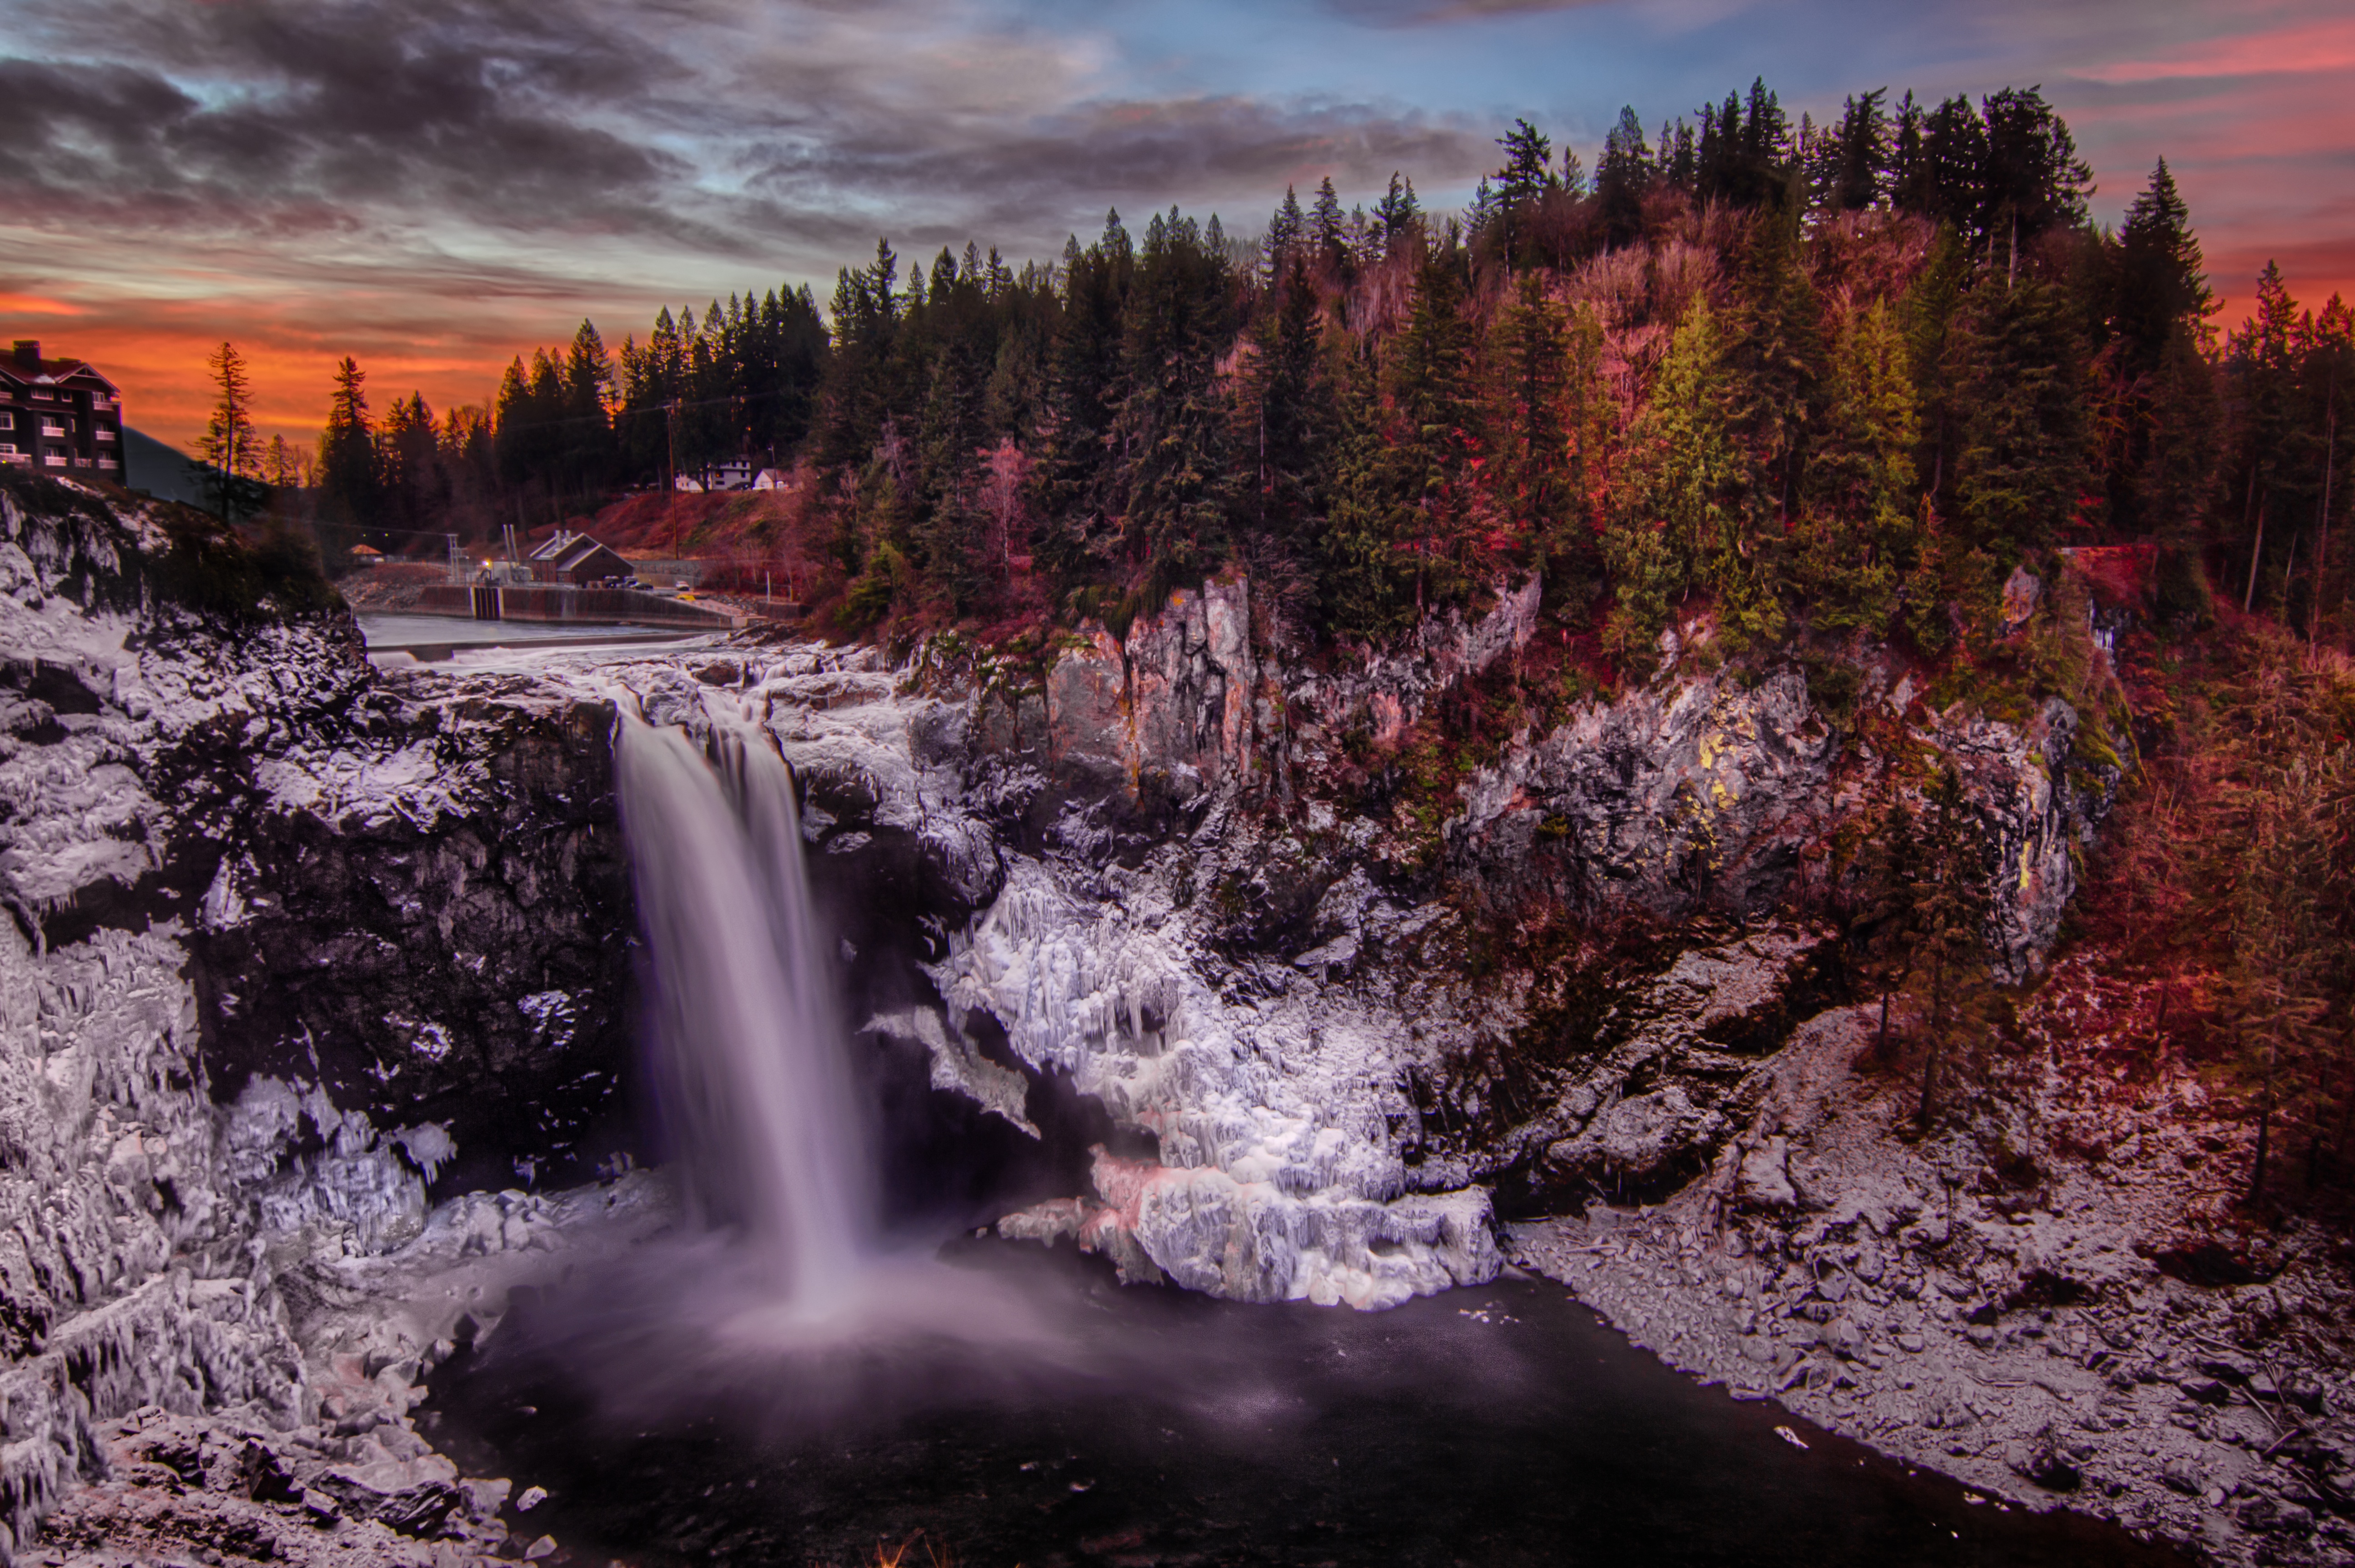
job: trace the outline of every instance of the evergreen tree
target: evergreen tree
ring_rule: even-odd
[[[1725,421],[1742,461],[1733,495],[1737,571],[1730,566],[1711,586],[1721,596],[1721,622],[1737,644],[1775,641],[1782,634],[1781,606],[1791,571],[1789,542],[1794,507],[1800,498],[1811,436],[1820,412],[1825,368],[1821,302],[1797,253],[1796,213],[1769,211],[1753,218],[1723,354]]]
[[[1120,382],[1113,440],[1123,457],[1123,543],[1151,603],[1169,588],[1197,581],[1220,562],[1226,543],[1229,419],[1215,367],[1233,341],[1227,259],[1205,245],[1198,225],[1174,208],[1149,224],[1122,315]]]
[[[1297,200],[1295,188],[1288,185],[1283,200],[1273,216],[1263,242],[1263,277],[1267,287],[1273,288],[1289,270],[1294,261],[1304,256],[1307,240],[1305,215]]]
[[[1389,392],[1399,421],[1396,456],[1419,519],[1412,545],[1416,565],[1417,612],[1462,602],[1475,582],[1467,550],[1470,494],[1465,475],[1476,451],[1478,421],[1472,376],[1474,338],[1464,311],[1467,259],[1452,233],[1444,245],[1428,249],[1417,274],[1414,307],[1390,364]]]
[[[1290,563],[1306,555],[1325,508],[1337,410],[1323,363],[1316,293],[1305,268],[1297,262],[1284,279],[1275,309],[1263,315],[1253,333],[1253,347],[1238,407],[1244,423],[1235,445],[1256,455],[1249,493],[1238,507],[1238,521]]]
[[[1400,174],[1394,171],[1384,197],[1375,212],[1384,235],[1386,254],[1392,251],[1421,226],[1422,214],[1411,179],[1401,181]]]
[[[1652,158],[1639,120],[1631,107],[1623,107],[1618,121],[1607,136],[1597,167],[1595,187],[1596,207],[1606,245],[1620,246],[1634,242],[1643,234],[1643,201],[1653,176]]]
[[[1049,355],[1044,415],[1039,429],[1044,452],[1035,469],[1036,509],[1042,519],[1037,555],[1060,592],[1069,592],[1107,568],[1118,539],[1112,453],[1114,384],[1121,364],[1122,324],[1135,265],[1129,238],[1115,211],[1109,213],[1103,237],[1084,251],[1067,247],[1065,300]]]
[[[1391,440],[1372,357],[1364,345],[1354,345],[1340,357],[1337,438],[1330,512],[1318,546],[1319,598],[1327,625],[1336,637],[1377,645],[1409,625],[1415,617],[1418,574],[1414,541],[1422,521],[1415,485]]]
[[[203,485],[218,516],[226,523],[257,510],[266,497],[260,482],[261,471],[258,433],[253,423],[251,381],[242,355],[226,339],[208,358],[216,395],[206,432],[198,443]]]
[[[1814,446],[1806,471],[1807,507],[1799,530],[1801,602],[1809,607],[1811,625],[1819,630],[1885,633],[1891,627],[1899,587],[1917,561],[1913,453],[1919,439],[1910,355],[1894,312],[1882,301],[1847,321],[1835,351],[1823,436]]]
[[[1607,646],[1626,670],[1641,659],[1691,590],[1734,583],[1743,574],[1736,546],[1740,528],[1738,457],[1723,418],[1726,385],[1722,336],[1716,315],[1701,299],[1679,325],[1628,438],[1629,460],[1602,550],[1617,594],[1605,633]]]
[[[2212,298],[2202,267],[2200,246],[2190,229],[2188,208],[2163,158],[2156,165],[2149,183],[2129,208],[2118,239],[2111,328],[2126,347],[2126,373],[2147,374],[2163,357],[2169,339],[2179,330],[2192,328],[2211,311]]]
[[[1340,278],[1346,273],[1348,255],[1345,240],[1345,219],[1330,176],[1321,179],[1316,197],[1309,215],[1309,228],[1319,266],[1328,277]]]
[[[2086,199],[2094,189],[2090,167],[2077,154],[2068,128],[2035,89],[2007,89],[1983,101],[1985,161],[1979,183],[1981,204],[1979,229],[1991,253],[2002,255],[2008,272],[2016,272],[2018,256],[2048,231],[2086,223]]]
[[[1952,1065],[1969,1028],[1979,1021],[1986,999],[1985,931],[1992,906],[1987,869],[1990,854],[1984,826],[1964,794],[1956,770],[1948,763],[1929,791],[1923,816],[1923,879],[1913,897],[1919,967],[1925,971],[1929,988],[1925,1021],[1928,1041],[1915,1119],[1917,1132],[1925,1133],[1952,1096]]]
[[[1965,406],[1958,478],[1958,502],[1972,540],[2006,567],[2043,552],[2080,520],[2080,506],[2089,499],[2082,347],[2067,299],[2055,285],[2024,281],[2012,287],[1987,286],[1974,294],[1968,311],[1968,330],[1959,347]]]
[[[381,481],[375,433],[364,389],[365,374],[348,355],[336,367],[327,421],[319,442],[319,464],[325,514],[332,522],[366,528],[377,523]]]
[[[1879,89],[1846,101],[1840,124],[1825,141],[1824,177],[1820,186],[1822,204],[1835,211],[1852,211],[1871,208],[1881,199],[1884,172],[1890,162],[1889,123],[1883,105],[1887,89]]]
[[[1546,293],[1542,278],[1533,273],[1521,277],[1511,304],[1497,314],[1487,350],[1488,385],[1487,449],[1491,498],[1518,539],[1526,542],[1542,570],[1557,555],[1574,560],[1578,553],[1569,532],[1575,501],[1569,471],[1571,441],[1566,421],[1567,377],[1572,367],[1564,313]]]

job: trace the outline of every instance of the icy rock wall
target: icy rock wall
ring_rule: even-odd
[[[378,1127],[440,1124],[455,1142],[454,1157],[437,1162],[438,1196],[519,1179],[576,1179],[629,1139],[631,1119],[617,1101],[631,1058],[628,946],[633,918],[611,782],[611,704],[559,677],[386,670],[340,717],[250,761],[243,791],[225,790],[203,827],[223,849],[197,917],[208,1041],[224,1092],[235,1097],[248,1076],[324,1089],[333,1103],[325,1137],[346,1112],[363,1113]]]
[[[1554,731],[1511,735],[1460,790],[1435,875],[1409,870],[1388,822],[1351,814],[1330,789],[1346,733],[1392,745],[1455,687],[1525,649],[1536,627],[1537,584],[1500,595],[1486,615],[1429,622],[1399,650],[1308,672],[1285,656],[1245,581],[1220,579],[1113,636],[1099,628],[1066,643],[1033,685],[998,674],[975,683],[966,806],[998,827],[1007,886],[934,970],[952,1023],[986,1012],[1027,1064],[1057,1067],[1160,1145],[1159,1168],[1099,1160],[1095,1206],[1018,1218],[1015,1229],[1078,1235],[1199,1287],[1248,1298],[1309,1294],[1376,1301],[1451,1278],[1440,1247],[1384,1232],[1367,1216],[1411,1188],[1442,1194],[1520,1162],[1550,1188],[1659,1192],[1704,1168],[1734,1124],[1759,1070],[1822,988],[1821,933],[1773,926],[1677,962],[1631,996],[1572,1068],[1537,1073],[1535,1106],[1447,1083],[1464,1063],[1508,1055],[1518,1019],[1510,975],[1484,997],[1464,985],[1461,912],[1550,905],[1598,919],[1631,911],[1672,923],[1710,912],[1759,923],[1825,874],[1830,840],[1871,801],[1891,763],[1844,743],[1790,667],[1758,680],[1677,672],[1581,709]],[[2041,963],[2074,885],[2071,847],[2091,836],[2108,797],[2072,781],[2073,711],[2053,701],[2025,727],[1923,713],[1906,683],[1871,670],[1866,693],[1958,767],[1987,827],[1997,912],[1987,934],[1999,971],[2020,976]],[[1401,1088],[1420,1083],[1426,1095],[1483,1110],[1468,1135],[1436,1136]]]
[[[252,1248],[243,1196],[216,1157],[216,1130],[197,1048],[195,994],[184,977],[184,932],[169,923],[136,935],[102,928],[83,941],[37,955],[13,924],[0,925],[0,1415],[8,1441],[0,1449],[0,1558],[13,1560],[67,1480],[87,1469],[96,1451],[91,1424],[150,1403],[184,1413],[241,1404],[282,1425],[301,1415],[301,1371],[268,1272]]]
[[[1406,1110],[1398,1081],[1395,1025],[1298,986],[1239,1007],[1205,982],[1189,936],[1161,880],[1148,874],[1114,872],[1104,898],[1076,895],[1042,862],[1017,859],[1002,892],[969,932],[951,933],[949,958],[932,969],[955,1021],[984,1010],[1004,1026],[1015,1053],[1034,1068],[1060,1068],[1123,1125],[1155,1135],[1158,1164],[1098,1158],[1097,1197],[1156,1268],[1185,1286],[1250,1302],[1301,1299],[1372,1307],[1493,1276],[1497,1265],[1482,1192],[1405,1196],[1406,1172],[1388,1128]]]
[[[453,1095],[475,1021],[452,1009],[448,942],[485,897],[465,873],[486,859],[448,846],[451,827],[502,800],[512,732],[543,716],[482,689],[413,702],[374,679],[347,616],[198,613],[176,596],[188,577],[155,517],[72,486],[0,477],[0,1561],[12,1558],[64,1484],[98,1462],[91,1424],[150,1403],[182,1413],[235,1407],[281,1428],[305,1418],[311,1397],[266,1253],[272,1237],[297,1229],[357,1253],[396,1245],[423,1223],[426,1183],[457,1154],[451,1130],[426,1113]],[[362,993],[376,1026],[431,1069],[409,1078],[299,1000],[364,942],[407,948],[410,992],[381,981]],[[532,864],[538,881],[509,902],[577,912],[580,866],[551,853]],[[347,864],[352,842],[371,842],[410,874],[345,878],[323,923],[320,868]],[[591,1010],[539,983],[517,1028],[567,1037]],[[404,912],[412,926],[346,941],[370,903]],[[239,965],[240,944],[283,955],[280,967]]]

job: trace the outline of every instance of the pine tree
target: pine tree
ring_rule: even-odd
[[[1845,323],[1834,354],[1823,435],[1811,451],[1806,472],[1806,511],[1799,530],[1801,599],[1817,630],[1888,632],[1895,611],[1898,588],[1917,560],[1913,453],[1920,439],[1909,353],[1894,312],[1881,301]]]
[[[1929,989],[1925,1022],[1929,1048],[1923,1061],[1915,1123],[1917,1132],[1925,1133],[1953,1096],[1947,1079],[1968,1029],[1978,1021],[1984,1008],[1987,976],[1985,932],[1991,908],[1987,869],[1990,854],[1984,826],[1966,796],[1956,769],[1945,764],[1924,804],[1922,862],[1923,879],[1913,897],[1919,967],[1925,971]]]
[[[2009,273],[2017,271],[2017,257],[2048,231],[2087,222],[2086,200],[2094,187],[2090,166],[2077,155],[2071,133],[2036,89],[2008,89],[1982,101],[1986,155],[1979,181],[1979,230],[1991,255],[2001,255]]]
[[[197,445],[204,470],[205,488],[222,521],[232,521],[257,509],[264,498],[258,482],[261,474],[258,434],[253,423],[251,384],[243,357],[226,340],[207,358],[217,394],[206,433]]]
[[[1595,202],[1606,245],[1628,245],[1642,236],[1644,230],[1643,202],[1653,177],[1653,164],[1641,123],[1631,106],[1623,107],[1615,126],[1608,133],[1596,172]]]
[[[1566,422],[1567,378],[1572,365],[1563,309],[1546,294],[1543,278],[1534,273],[1522,276],[1512,303],[1498,312],[1488,346],[1488,470],[1491,498],[1518,539],[1526,541],[1541,570],[1556,556],[1575,557],[1569,533],[1575,501],[1569,472],[1570,436]]]
[[[1883,104],[1887,89],[1877,89],[1859,97],[1847,98],[1839,126],[1824,141],[1827,151],[1821,191],[1822,204],[1835,211],[1852,211],[1871,208],[1880,200],[1884,172],[1890,161],[1889,125]]]
[[[1109,213],[1103,236],[1084,251],[1067,247],[1065,298],[1048,358],[1045,413],[1039,431],[1044,451],[1034,470],[1037,511],[1041,519],[1037,557],[1059,592],[1067,594],[1108,568],[1117,542],[1115,478],[1111,456],[1115,392],[1121,360],[1122,325],[1135,267],[1129,238],[1115,211]]]
[[[1463,309],[1467,258],[1451,233],[1445,245],[1428,250],[1418,271],[1413,308],[1390,364],[1389,392],[1400,421],[1397,456],[1420,519],[1412,544],[1416,565],[1416,604],[1419,613],[1462,601],[1473,585],[1465,531],[1470,497],[1465,479],[1476,450],[1478,421],[1472,378],[1473,336]]]
[[[1287,186],[1285,194],[1272,219],[1263,242],[1263,280],[1270,289],[1277,285],[1295,258],[1303,256],[1306,240],[1306,220],[1293,187]]]
[[[1413,622],[1416,611],[1417,571],[1412,543],[1421,517],[1412,479],[1391,440],[1372,357],[1363,345],[1352,345],[1340,357],[1337,435],[1331,503],[1327,525],[1318,540],[1319,598],[1326,624],[1336,637],[1377,645]]]
[[[1377,208],[1376,216],[1380,223],[1387,253],[1394,253],[1408,235],[1419,229],[1422,215],[1411,179],[1401,181],[1400,174],[1394,171],[1383,198]]]
[[[1330,176],[1321,179],[1316,197],[1309,215],[1309,229],[1318,262],[1327,277],[1340,278],[1346,273],[1348,257],[1345,240],[1345,219]]]
[[[2111,328],[2126,346],[2126,371],[2130,375],[2146,373],[2158,363],[2169,337],[2180,328],[2193,327],[2211,312],[2213,298],[2203,272],[2200,247],[2190,226],[2189,210],[2163,158],[2157,163],[2148,184],[2129,208],[2118,238]]]
[[[1957,496],[1970,539],[2007,568],[2057,544],[2075,523],[2088,496],[2083,349],[2067,299],[2057,286],[2027,281],[2007,288],[1992,284],[1975,293],[1968,312],[1968,331],[1958,347],[1964,404]]]
[[[1232,344],[1228,262],[1204,244],[1198,224],[1174,208],[1150,222],[1122,315],[1120,382],[1113,440],[1123,459],[1117,480],[1124,498],[1123,541],[1150,603],[1167,589],[1201,579],[1224,555],[1231,422],[1216,372],[1217,360]]]
[[[1734,560],[1715,574],[1711,585],[1721,597],[1721,624],[1740,643],[1773,644],[1783,635],[1781,606],[1791,568],[1788,559],[1793,511],[1800,497],[1812,435],[1820,414],[1826,372],[1822,303],[1799,259],[1796,212],[1763,211],[1753,219],[1723,352],[1725,421],[1742,458],[1735,492]]]
[[[345,357],[336,367],[328,418],[318,445],[324,500],[332,521],[366,528],[377,522],[381,484],[378,449],[364,386],[365,375],[351,357]]]
[[[1739,459],[1725,425],[1726,375],[1720,324],[1705,301],[1696,301],[1672,339],[1646,403],[1628,436],[1629,458],[1602,549],[1617,594],[1605,634],[1607,646],[1625,668],[1643,656],[1670,620],[1672,603],[1681,602],[1694,588],[1735,582],[1742,574],[1735,545],[1740,525],[1736,492]]]
[[[1316,295],[1304,266],[1296,262],[1284,281],[1274,310],[1263,315],[1252,335],[1253,350],[1237,406],[1244,426],[1237,432],[1236,448],[1256,455],[1249,492],[1238,507],[1238,522],[1289,561],[1305,556],[1326,505],[1336,411],[1323,363]]]

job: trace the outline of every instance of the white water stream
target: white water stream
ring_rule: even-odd
[[[739,1226],[749,1248],[779,1272],[787,1298],[813,1308],[850,1285],[874,1243],[873,1157],[845,1057],[847,1042],[805,873],[793,781],[786,764],[757,725],[714,722],[710,756],[678,728],[653,728],[624,708],[617,750],[617,784],[652,968],[654,1016],[665,1093],[691,1200],[706,1223]]]

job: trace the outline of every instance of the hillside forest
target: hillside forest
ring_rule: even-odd
[[[1431,213],[1399,176],[1370,208],[1288,190],[1255,239],[1171,208],[1018,268],[975,245],[903,260],[887,243],[838,275],[824,311],[807,287],[680,310],[610,353],[594,326],[510,366],[493,408],[436,414],[413,395],[372,417],[360,367],[344,361],[307,500],[329,548],[521,523],[583,527],[616,544],[660,542],[732,563],[744,586],[783,585],[825,631],[894,643],[942,631],[1039,657],[1060,632],[1096,622],[1113,630],[1215,573],[1248,574],[1259,635],[1306,660],[1338,658],[1539,577],[1543,625],[1497,709],[1366,770],[1443,791],[1482,724],[1539,723],[1678,659],[1737,672],[1796,659],[1823,710],[1869,745],[1905,748],[1907,732],[1859,694],[1875,659],[1909,669],[1930,712],[1964,701],[2023,721],[2054,694],[2086,714],[2072,765],[2133,780],[2078,914],[2153,1029],[2236,1077],[2263,1126],[2250,1190],[2340,1184],[2355,1163],[2355,763],[2349,463],[2339,409],[2355,389],[2355,317],[2340,299],[2307,308],[2269,265],[2244,325],[2222,328],[2188,208],[2162,160],[2113,231],[2089,220],[2090,174],[2062,119],[2033,89],[1933,103],[1863,92],[1831,124],[1794,123],[1762,82],[1654,130],[1624,111],[1591,168],[1522,120],[1467,211]],[[1862,838],[1842,918],[1904,983],[1970,904],[1908,858],[1917,821],[1895,802]],[[789,477],[762,496],[674,496],[671,480],[746,456]],[[1936,827],[1941,783],[1924,761],[1920,827]]]

